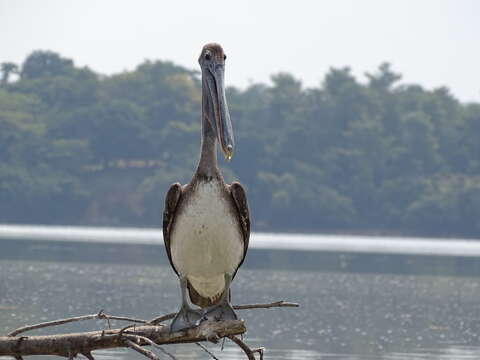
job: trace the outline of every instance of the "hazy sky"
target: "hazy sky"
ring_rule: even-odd
[[[428,88],[446,85],[463,101],[480,101],[480,1],[474,0],[369,0],[291,1],[269,0],[243,1],[211,0],[206,1],[142,0],[129,1],[97,0],[68,1],[64,0],[0,0],[0,62],[9,61],[21,63],[32,50],[41,49],[52,50],[72,59],[79,65],[87,65],[96,71],[108,74],[132,69],[145,59],[158,59],[171,60],[192,69],[198,69],[197,58],[204,43],[214,41],[222,44],[228,56],[226,79],[227,85],[245,86],[252,82],[266,82],[272,73],[283,71],[291,72],[307,86],[317,86],[330,67],[351,66],[361,80],[365,71],[374,72],[381,62],[391,62],[394,69],[404,75],[403,83],[419,83]]]

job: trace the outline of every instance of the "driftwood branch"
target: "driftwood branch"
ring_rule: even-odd
[[[260,348],[252,349],[245,343],[240,339],[237,337],[233,335],[229,335],[228,338],[238,345],[244,352],[249,360],[255,360],[255,353],[259,353],[260,357],[260,360],[263,360],[264,348]]]
[[[236,310],[259,309],[273,308],[280,307],[299,307],[299,304],[295,303],[288,302],[282,301],[276,301],[278,302],[266,303],[255,304],[239,305],[235,305],[232,307]],[[170,313],[152,319],[147,323],[152,324],[158,324],[164,321],[172,319],[175,317],[176,313]]]
[[[142,338],[147,338],[157,344],[192,343],[203,341],[207,341],[231,335],[241,334],[247,331],[242,320],[228,320],[226,321],[207,321],[192,329],[170,333],[169,326],[157,326],[145,325],[136,327],[132,330],[128,330],[121,334],[121,329],[113,329],[98,331],[55,335],[20,337],[0,337],[0,355],[20,356],[31,355],[55,355],[69,357],[81,354],[90,353],[95,350],[122,347],[131,347],[138,350],[128,342],[132,341],[127,335],[139,336],[137,345],[151,345]]]
[[[128,335],[123,335],[128,338],[133,338],[137,343],[141,343],[143,341],[149,345],[159,350],[171,358],[171,359],[176,360],[176,357],[172,354],[167,351],[162,347],[157,344],[148,338],[143,336],[135,335],[126,334]]]
[[[160,359],[156,354],[149,350],[142,347],[143,346],[138,345],[130,340],[126,339],[128,340],[125,340],[125,344],[134,350],[147,357],[153,360],[160,360]]]
[[[99,313],[95,314],[86,315],[77,317],[73,317],[65,319],[61,319],[32,325],[25,326],[17,329],[9,333],[7,336],[15,336],[21,333],[32,330],[53,326],[62,325],[68,323],[81,321],[85,320],[96,319],[104,319],[108,321],[111,320],[118,320],[134,322],[138,323],[149,324],[149,322],[145,320],[136,319],[127,317],[106,315],[102,309]]]
[[[25,326],[11,332],[6,336],[0,337],[0,356],[8,355],[18,359],[28,355],[54,355],[63,356],[72,359],[80,353],[90,360],[94,360],[92,350],[125,347],[131,348],[136,351],[151,359],[158,359],[157,355],[152,351],[146,349],[142,346],[149,345],[161,351],[172,359],[176,358],[159,346],[163,344],[188,343],[196,343],[211,355],[216,360],[215,356],[198,343],[203,341],[218,342],[219,339],[227,337],[237,344],[245,353],[249,359],[254,359],[254,353],[259,353],[261,359],[263,355],[263,349],[250,349],[245,343],[235,336],[245,333],[246,329],[243,321],[239,320],[213,321],[205,321],[195,328],[171,333],[169,326],[159,323],[175,317],[175,313],[163,315],[149,321],[120,316],[111,316],[100,311],[99,313]],[[77,321],[82,321],[88,319],[122,320],[141,324],[143,325],[130,324],[122,328],[110,329],[104,330],[76,333],[36,336],[18,336],[20,334],[31,330],[60,325]],[[238,305],[233,307],[238,310],[283,307],[298,307],[298,304],[280,301],[266,304]]]

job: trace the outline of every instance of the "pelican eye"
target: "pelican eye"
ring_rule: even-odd
[[[210,59],[211,61],[211,55],[208,51],[205,55],[205,59],[209,61]]]

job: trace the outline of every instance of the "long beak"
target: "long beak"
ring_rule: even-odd
[[[209,69],[207,79],[210,99],[211,101],[213,114],[210,114],[210,119],[214,120],[215,124],[212,124],[216,132],[217,138],[220,144],[224,158],[228,161],[232,158],[234,146],[234,140],[232,124],[231,122],[226,99],[224,83],[224,64],[216,64],[213,71]]]

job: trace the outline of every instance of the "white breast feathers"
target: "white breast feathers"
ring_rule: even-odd
[[[182,276],[186,276],[197,292],[203,297],[213,299],[219,296],[224,290],[224,274],[228,272],[233,274],[243,257],[243,240],[234,204],[228,202],[229,198],[225,198],[221,192],[223,184],[213,181],[208,182],[200,182],[183,209],[177,216],[171,239],[171,248],[172,260],[177,270]]]

